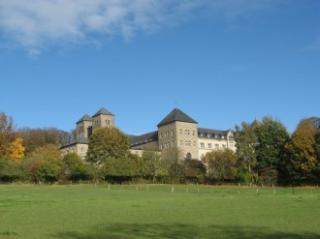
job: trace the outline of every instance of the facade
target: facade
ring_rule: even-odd
[[[174,109],[157,125],[157,129],[158,130],[141,135],[129,135],[130,145],[130,150],[133,154],[142,155],[143,151],[154,151],[161,152],[170,149],[178,149],[182,158],[196,159],[200,159],[207,153],[214,150],[225,149],[236,150],[235,141],[231,130],[218,130],[202,128],[198,127],[198,122],[193,119],[179,109]],[[95,128],[104,127],[115,127],[114,114],[103,107],[95,114],[91,117],[88,115],[84,115],[76,124],[76,133],[75,142],[72,143],[61,148],[62,153],[74,152],[83,158],[85,158],[88,147],[88,139]]]
[[[317,129],[320,129],[320,118],[316,117],[314,117],[310,118],[310,119],[314,125]]]

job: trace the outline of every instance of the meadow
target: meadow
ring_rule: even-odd
[[[18,238],[29,239],[106,239],[149,238],[153,239],[168,238],[180,239],[203,238],[240,239],[244,238],[261,239],[273,238],[282,239],[309,239],[320,238],[320,188],[262,188],[227,186],[219,187],[207,186],[185,185],[105,185],[90,185],[0,185],[0,239],[14,239]]]

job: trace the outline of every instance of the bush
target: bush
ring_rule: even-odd
[[[22,167],[20,163],[15,161],[4,159],[0,159],[0,181],[5,182],[12,182],[20,180],[23,180],[26,176],[26,174]]]
[[[208,171],[208,175],[210,179],[221,182],[229,181],[233,181],[236,179],[237,175],[237,165],[238,159],[236,155],[232,150],[226,149],[227,150],[222,150],[214,151],[207,153],[202,160],[206,164],[207,164]]]
[[[62,172],[62,162],[60,158],[60,153],[58,149],[55,145],[49,145],[42,147],[38,148],[30,155],[23,161],[23,166],[27,172],[30,180],[37,183],[42,182],[49,182],[51,183],[58,180]]]
[[[85,180],[90,180],[93,178],[93,174],[92,170],[90,166],[85,164],[77,154],[73,153],[68,153],[68,154],[64,156],[63,161],[63,170],[62,168],[64,178],[68,180],[74,181]]]

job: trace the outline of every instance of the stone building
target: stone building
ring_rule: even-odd
[[[318,117],[313,117],[309,119],[311,120],[311,121],[317,129],[320,129],[320,118]]]
[[[142,155],[144,150],[162,152],[162,151],[173,148],[178,148],[182,158],[199,159],[207,153],[213,150],[226,149],[236,150],[233,134],[231,130],[218,130],[202,128],[198,127],[198,122],[179,109],[174,109],[157,125],[157,129],[158,130],[141,135],[128,135],[130,142],[130,151],[135,154]],[[85,115],[76,123],[76,136],[74,142],[61,148],[62,153],[73,152],[84,158],[88,149],[88,139],[95,128],[104,127],[111,127],[115,126],[114,115],[104,107],[95,114],[93,116]]]

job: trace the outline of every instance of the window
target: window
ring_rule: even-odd
[[[194,137],[195,135],[195,131],[193,129],[192,134]]]
[[[209,138],[211,138],[211,134],[208,133],[207,136]]]
[[[215,144],[215,148],[218,149],[219,149],[219,144]]]
[[[187,133],[187,135],[190,135],[190,130],[188,128]]]
[[[189,151],[186,155],[186,160],[191,160],[192,158],[192,156],[190,152]]]
[[[202,148],[206,147],[205,146],[205,145],[202,141],[200,144],[201,149]]]
[[[224,144],[221,145],[223,146],[221,147],[226,148],[226,145]]]
[[[186,140],[185,143],[186,146],[191,146],[191,141],[190,140]]]
[[[208,148],[212,148],[212,143],[208,143]]]
[[[189,134],[188,133],[188,130],[186,128],[185,130],[185,135]]]

